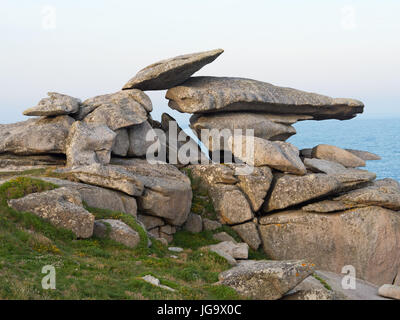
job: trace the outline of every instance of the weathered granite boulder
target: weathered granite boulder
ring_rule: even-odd
[[[96,163],[91,165],[75,167],[64,171],[71,174],[81,182],[111,189],[123,192],[131,196],[139,196],[143,194],[144,186],[141,180],[133,174],[121,166],[109,165],[103,165]]]
[[[236,244],[237,242],[232,236],[225,232],[221,232],[213,234],[212,238],[220,242],[224,242],[226,241],[231,242]]]
[[[309,276],[298,285],[286,294],[284,296],[281,300],[340,300],[340,298],[336,296],[334,292],[325,288],[323,284],[313,276]]]
[[[314,262],[319,269],[340,273],[345,265],[351,265],[355,267],[357,277],[379,285],[392,282],[400,270],[400,235],[398,231],[400,227],[400,216],[397,212],[378,207],[365,207],[334,213],[311,213],[300,210],[283,211],[265,216],[259,219],[259,229],[265,252],[270,258],[279,260],[304,258]]]
[[[231,152],[236,157],[249,165],[260,166],[268,166],[280,171],[299,175],[303,175],[306,173],[306,169],[299,156],[299,150],[288,142],[273,142],[263,139],[255,137],[239,135],[228,138],[228,144]],[[254,147],[249,149],[249,145]]]
[[[366,165],[364,160],[356,156],[352,153],[338,147],[324,144],[321,144],[313,148],[312,153],[312,157],[315,158],[332,161],[336,162],[346,167],[363,167]]]
[[[66,140],[70,128],[74,120],[74,119],[66,115],[49,118],[44,117],[32,119],[26,121],[10,124],[0,124],[0,153],[8,153],[20,155],[55,154],[64,154],[66,147]]]
[[[67,166],[72,167],[90,165],[95,163],[106,164],[110,163],[111,151],[113,147],[116,136],[116,133],[111,130],[104,124],[87,124],[80,121],[75,121],[71,127],[66,143]]]
[[[228,255],[235,259],[247,259],[248,257],[248,245],[245,243],[238,243],[231,241],[224,241],[217,244],[212,245],[208,246],[209,250],[217,253],[218,254],[222,251],[223,253]]]
[[[308,174],[304,176],[300,176],[276,174],[274,183],[269,197],[264,204],[262,208],[263,212],[269,212],[274,210],[283,209],[306,202],[307,201],[317,199],[336,193],[343,185],[334,177],[324,174]]]
[[[307,169],[313,172],[320,173],[335,174],[339,172],[346,171],[346,167],[337,162],[326,160],[314,158],[304,158],[304,163]]]
[[[127,156],[130,144],[128,129],[127,128],[123,128],[115,131],[116,135],[114,143],[112,149],[112,153],[115,155],[124,157]]]
[[[188,216],[187,220],[183,226],[184,230],[194,233],[198,233],[202,231],[203,229],[203,221],[201,216],[197,214],[191,213]]]
[[[80,183],[56,178],[46,177],[40,177],[39,179],[55,184],[59,186],[78,191],[83,201],[90,207],[112,210],[110,211],[125,213],[136,217],[137,213],[137,206],[136,199],[121,192],[116,191],[88,184]]]
[[[400,286],[393,285],[389,284],[385,284],[380,287],[379,286],[379,291],[378,291],[380,296],[389,298],[391,299],[400,300]]]
[[[151,126],[148,121],[143,122],[143,123],[129,127],[129,148],[127,153],[129,157],[138,157],[145,156],[149,146],[153,144],[154,140],[150,139],[146,142],[146,137],[149,133],[149,137],[156,137],[156,134]]]
[[[143,90],[161,90],[168,89],[177,85],[178,85],[186,80],[194,73],[199,70],[204,66],[214,61],[223,52],[222,48],[214,50],[197,53],[183,55],[157,62],[148,66],[140,71],[124,85],[123,89],[130,89],[135,88]]]
[[[145,107],[135,99],[138,95],[135,93],[131,94],[131,91],[121,91],[116,93],[102,96],[96,97],[96,102],[93,103],[99,105],[83,119],[84,122],[89,123],[104,124],[114,131],[118,129],[140,124],[147,120],[147,111]]]
[[[66,162],[65,157],[58,155],[41,155],[19,156],[11,154],[0,154],[0,171],[21,171],[35,169],[53,167],[61,167],[65,166]]]
[[[80,194],[76,191],[71,190],[67,188],[59,188],[53,190],[40,193],[36,193],[30,194],[22,198],[10,200],[8,202],[9,206],[16,210],[26,212],[30,212],[48,221],[57,227],[68,229],[75,233],[78,238],[87,238],[92,237],[94,221],[94,216],[83,208]]]
[[[141,90],[131,89],[133,90],[119,91],[115,93],[96,96],[88,99],[83,102],[79,111],[79,113],[74,117],[79,120],[83,120],[88,115],[96,109],[100,107],[104,109],[110,108],[118,112],[118,107],[120,107],[128,112],[133,120],[136,119],[135,124],[143,122],[147,119],[142,120],[144,116],[143,109],[148,112],[153,111],[152,103],[149,97]],[[101,115],[97,115],[99,120]],[[117,119],[123,121],[123,120],[124,119]]]
[[[256,223],[252,221],[250,222],[249,222],[232,226],[232,229],[239,235],[241,239],[249,245],[252,249],[257,250],[261,244],[261,240],[259,234]]]
[[[249,204],[244,194],[240,191],[238,187],[231,185],[215,184],[217,185],[212,186],[209,193],[213,203],[215,209],[221,222],[221,223],[230,225],[242,223],[251,220],[254,216]]]
[[[191,172],[192,176],[200,181],[204,187],[209,187],[216,184],[234,184],[238,182],[238,178],[233,175],[235,174],[234,170],[227,166],[222,164],[216,164],[213,163],[205,165],[191,165],[187,167]]]
[[[381,160],[381,158],[380,156],[370,152],[361,150],[349,149],[344,149],[347,151],[351,153],[365,161],[372,160]]]
[[[94,229],[93,234],[100,238],[109,238],[115,241],[123,244],[131,248],[135,248],[140,242],[140,237],[138,232],[134,230],[123,222],[119,220],[109,219],[103,219],[94,221]]]
[[[147,214],[163,218],[171,225],[182,225],[186,220],[191,209],[192,191],[189,178],[172,165],[164,163],[157,163],[153,164],[141,159],[129,159],[115,158],[110,162],[125,169],[132,174],[135,178],[142,182],[145,188],[143,194],[138,196],[138,203],[139,211],[143,212]]]
[[[169,105],[172,108],[182,112],[191,113],[204,113],[225,111],[236,111],[259,112],[280,114],[311,115],[315,120],[330,119],[338,119],[342,120],[354,118],[357,113],[362,113],[364,106],[362,102],[351,99],[332,98],[314,93],[310,93],[294,89],[275,86],[271,84],[255,80],[239,78],[213,77],[192,77],[179,86],[169,89],[165,97],[170,100]]]
[[[139,216],[138,214],[138,220],[143,223],[144,227],[145,225],[146,230],[150,230],[159,227],[164,226],[165,224],[164,220],[160,218],[154,216],[144,215],[140,214]]]
[[[365,207],[369,205],[358,204],[356,203],[343,202],[345,201],[330,200],[328,199],[329,200],[324,200],[317,202],[312,203],[300,208],[304,211],[310,212],[323,213],[336,212],[343,211],[354,208]]]
[[[207,231],[212,231],[217,229],[223,226],[222,225],[220,222],[213,220],[205,218],[203,220],[203,229]]]
[[[280,298],[286,293],[295,287],[313,272],[313,266],[305,261],[276,261],[261,260],[257,261],[245,261],[229,270],[220,273],[219,277],[220,283],[231,287],[241,295],[248,298],[260,300],[275,300]]]
[[[28,109],[23,112],[24,115],[29,116],[55,116],[73,114],[77,113],[79,111],[81,100],[67,95],[61,94],[54,92],[48,92],[48,98],[41,99],[37,106]]]
[[[212,151],[217,150],[224,150],[224,142],[222,138],[218,139],[220,135],[216,136],[217,141],[211,141],[208,139],[208,135],[202,134],[206,138],[202,139],[201,130],[209,130],[211,136],[214,137],[211,130],[216,129],[219,134],[222,130],[227,131],[227,135],[222,135],[224,138],[228,136],[233,135],[235,131],[242,134],[246,134],[246,129],[253,129],[255,137],[273,141],[277,140],[284,141],[297,132],[290,124],[284,124],[271,120],[271,115],[260,113],[234,112],[229,112],[227,113],[221,113],[200,115],[200,114],[193,115],[190,119],[191,128],[202,141],[208,149]]]
[[[364,188],[353,190],[340,196],[335,198],[335,200],[349,204],[357,204],[371,206],[378,206],[387,208],[396,211],[400,211],[400,184],[395,180],[387,178],[382,180],[374,181],[371,185]]]

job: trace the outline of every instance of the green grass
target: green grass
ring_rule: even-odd
[[[0,186],[0,299],[236,299],[240,298],[233,290],[225,286],[213,285],[218,279],[218,274],[230,267],[226,261],[214,253],[200,249],[201,245],[210,243],[211,233],[202,233],[198,235],[177,233],[173,244],[179,244],[186,249],[181,253],[172,253],[158,241],[153,241],[152,246],[147,248],[148,237],[144,231],[132,216],[107,210],[103,210],[86,206],[87,210],[93,213],[97,219],[109,218],[120,219],[139,232],[142,240],[137,248],[132,249],[108,239],[93,238],[78,240],[72,232],[58,228],[32,214],[15,211],[7,205],[7,200],[22,197],[30,193],[54,189],[56,185],[28,177],[18,177]],[[53,265],[56,269],[56,290],[44,290],[41,286],[41,281],[44,275],[41,271],[44,265]],[[161,283],[171,287],[177,291],[172,292],[150,285],[140,278],[148,273],[160,279]],[[175,260],[172,255],[179,256]]]
[[[319,281],[326,289],[332,291],[332,289],[330,285],[323,279],[315,274],[313,274],[313,277]]]

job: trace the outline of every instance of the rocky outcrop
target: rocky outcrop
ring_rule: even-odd
[[[70,230],[79,238],[88,238],[92,236],[94,223],[94,216],[83,208],[82,204],[82,200],[78,192],[67,188],[60,188],[40,193],[33,193],[19,199],[8,200],[9,206],[16,210],[26,212],[30,212],[48,221],[55,226]]]
[[[169,106],[181,112],[194,113],[203,113],[227,111],[236,111],[259,112],[281,114],[304,115],[312,116],[314,120],[333,119],[337,119],[341,120],[350,119],[362,112],[364,106],[362,102],[352,99],[332,98],[318,94],[310,93],[294,89],[275,86],[271,84],[255,80],[239,78],[213,77],[192,77],[179,86],[169,89],[165,97],[170,100]]]
[[[313,273],[313,266],[307,262],[301,261],[273,261],[261,260],[259,261],[246,261],[231,269],[223,272],[219,276],[219,283],[232,287],[235,290],[242,296],[253,299],[262,300],[275,300],[280,298],[286,293],[295,287],[308,276]]]
[[[99,220],[95,220],[94,227],[93,235],[102,238],[109,238],[115,241],[123,244],[131,248],[135,248],[139,244],[140,240],[139,233],[131,228],[123,222],[119,220],[109,219],[103,219]]]
[[[283,211],[265,216],[259,219],[259,229],[266,254],[273,259],[296,259],[303,258],[314,262],[319,269],[340,273],[343,266],[350,265],[355,266],[357,277],[379,285],[385,283],[391,283],[400,270],[400,253],[398,249],[400,245],[400,235],[398,231],[400,226],[400,217],[397,212],[382,208],[372,207],[358,208],[335,213],[311,213],[300,210]]]
[[[199,70],[204,66],[214,61],[219,55],[223,53],[222,49],[213,50],[197,53],[183,55],[157,62],[148,66],[140,71],[124,85],[123,89],[130,89],[135,88],[143,90],[161,90],[168,89],[180,84],[189,78],[194,73]]]
[[[146,160],[136,159],[121,159],[113,159],[111,163],[123,168],[130,173],[143,184],[145,188],[143,194],[138,196],[138,202],[139,210],[147,214],[159,217],[165,218],[167,222],[173,225],[182,225],[186,220],[190,211],[192,196],[192,192],[189,178],[182,173],[172,165],[164,163],[149,164]]]
[[[12,124],[0,125],[0,153],[9,153],[19,155],[57,154],[65,154],[66,144],[66,139],[74,119],[66,115],[49,118],[45,117],[32,119],[25,121]]]
[[[48,98],[41,99],[37,106],[28,109],[23,112],[24,115],[29,116],[55,116],[64,115],[75,114],[79,111],[81,103],[80,99],[74,98],[70,96],[53,92],[48,92]]]
[[[0,171],[4,170],[7,171],[21,171],[34,169],[54,167],[61,167],[65,166],[66,162],[65,157],[58,155],[41,155],[19,156],[11,154],[0,154]]]
[[[363,167],[366,165],[364,160],[356,156],[352,153],[338,147],[324,144],[321,144],[313,148],[312,153],[312,157],[315,158],[332,161],[336,162],[346,167]]]
[[[91,165],[96,163],[103,164],[109,164],[111,157],[111,151],[115,142],[116,134],[105,125],[103,124],[88,124],[78,121],[73,123],[70,129],[66,144],[67,166],[71,167]]]

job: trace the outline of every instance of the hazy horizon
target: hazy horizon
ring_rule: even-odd
[[[182,54],[220,48],[226,51],[217,59],[194,75],[199,75],[244,77],[336,97],[354,98],[363,101],[366,107],[361,119],[400,117],[399,99],[400,42],[395,39],[400,32],[400,1],[389,0],[384,3],[374,0],[339,0],[332,3],[324,3],[316,0],[239,2],[230,0],[193,2],[183,1],[86,1],[82,3],[71,3],[59,1],[14,1],[6,0],[1,3],[0,26],[2,37],[2,71],[0,75],[0,123],[9,123],[23,120],[22,111],[37,104],[50,91],[65,93],[83,100],[93,96],[118,91],[140,69],[159,60]],[[147,92],[154,104],[153,117],[158,120],[162,112],[168,112],[182,124],[188,122],[189,115],[181,114],[168,108],[165,91]]]

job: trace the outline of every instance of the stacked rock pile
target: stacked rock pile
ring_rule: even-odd
[[[180,56],[153,64],[138,72],[120,91],[91,98],[84,101],[65,95],[52,92],[36,106],[25,111],[25,115],[38,117],[20,123],[0,125],[0,167],[6,170],[48,166],[58,166],[58,171],[74,177],[78,182],[52,178],[42,178],[62,186],[54,197],[60,197],[59,192],[78,192],[81,200],[91,206],[125,212],[136,216],[154,237],[171,241],[175,231],[185,224],[197,231],[202,231],[201,217],[190,213],[192,192],[189,178],[178,169],[187,163],[150,163],[145,159],[149,148],[154,142],[170,147],[173,141],[160,139],[158,129],[168,134],[175,127],[182,132],[174,119],[167,114],[163,114],[161,123],[151,118],[152,104],[144,90],[168,90],[166,96],[172,109],[191,114],[190,127],[210,152],[211,159],[222,152],[232,154],[237,163],[222,158],[222,163],[200,164],[193,162],[186,167],[207,188],[221,223],[230,225],[252,249],[262,248],[273,260],[305,259],[314,262],[319,269],[340,273],[344,265],[353,265],[359,278],[378,284],[400,284],[400,184],[392,179],[375,180],[376,174],[358,168],[365,166],[365,160],[378,160],[378,156],[364,151],[343,149],[329,145],[320,145],[300,151],[286,140],[297,132],[292,125],[298,121],[334,119],[348,120],[363,112],[364,104],[354,99],[334,98],[248,79],[220,77],[191,77],[194,73],[217,58],[224,51],[219,49],[205,52]],[[202,129],[228,132],[226,141],[219,138],[215,141],[202,137]],[[87,230],[76,232],[81,237],[91,236],[94,228],[99,235],[104,228],[98,225],[89,217]],[[168,160],[187,142],[198,149],[197,143],[186,135],[184,142],[177,143],[176,150],[168,149]],[[105,221],[111,226],[115,225],[115,238],[128,231],[121,224]],[[250,138],[255,150],[251,156],[242,151]],[[27,209],[22,204],[24,198],[9,203],[20,209]],[[75,194],[67,201],[79,207],[80,201]],[[253,129],[254,137],[246,134],[247,129]],[[236,129],[244,130],[242,135],[233,134]],[[154,141],[148,141],[148,136],[154,136]],[[242,171],[251,165],[252,171]],[[81,213],[74,206],[77,217]],[[35,211],[31,204],[28,211]],[[201,227],[193,227],[195,221]],[[197,154],[192,160],[200,159]]]

